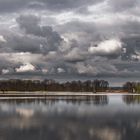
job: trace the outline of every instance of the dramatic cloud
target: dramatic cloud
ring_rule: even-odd
[[[54,11],[61,11],[65,10],[78,9],[82,7],[83,7],[87,6],[91,4],[95,4],[103,0],[85,0],[87,1],[83,0],[76,0],[78,1],[72,0],[41,0],[46,6],[48,8]]]
[[[107,40],[102,42],[97,45],[99,46],[91,46],[88,51],[93,54],[97,55],[106,56],[104,55],[116,56],[117,54],[117,56],[121,54],[122,50],[122,45],[121,41],[114,39],[109,39],[111,40]]]
[[[49,49],[49,50],[53,50],[58,48],[58,45],[59,47],[62,40],[61,36],[55,31],[54,32],[51,26],[41,26],[39,25],[40,21],[41,20],[37,17],[32,15],[21,15],[18,19],[17,17],[17,22],[18,22],[20,27],[22,28],[20,29],[25,29],[25,31],[27,34],[31,34],[36,36],[38,37],[42,37],[42,39],[45,39],[45,44],[43,43],[42,45],[40,42],[40,49],[44,49],[44,51]]]
[[[0,12],[7,12],[5,13],[16,11],[20,9],[25,7],[28,2],[28,0],[25,0],[24,2],[21,0],[3,0],[5,1],[1,0],[0,1]]]
[[[66,71],[62,68],[57,68],[58,73],[64,73]]]
[[[3,36],[0,36],[0,42],[5,42],[3,43],[7,42]]]
[[[137,6],[138,2],[138,0],[132,0],[134,1],[130,0],[116,0],[118,1],[114,0],[109,0],[109,2],[113,7],[115,10],[119,11],[120,10],[124,10],[122,11],[127,10],[130,8],[134,8],[133,7]]]
[[[82,7],[85,7],[91,4],[95,4],[101,1],[104,1],[102,0],[76,0],[78,1],[72,0],[39,0],[41,1],[33,0],[24,0],[24,3],[23,0],[0,0],[0,12],[6,13],[9,12],[15,12],[17,11],[26,9],[27,10],[28,8],[35,9],[48,9],[53,11],[54,12],[68,10],[75,9],[79,8],[78,9]]]
[[[2,69],[2,74],[6,74],[10,72],[8,69]]]
[[[133,77],[134,79],[139,78],[140,72],[140,16],[139,12],[140,4],[139,0],[75,0],[23,0],[0,0],[0,27],[1,25],[0,34],[0,68],[1,78],[7,77],[19,77],[26,78],[38,76],[40,79],[48,77],[66,79],[69,77],[79,79],[87,78],[108,77],[110,78],[115,77]]]
[[[16,68],[16,72],[22,72],[35,71],[35,67],[31,64],[29,63],[27,63],[23,65],[18,68]]]

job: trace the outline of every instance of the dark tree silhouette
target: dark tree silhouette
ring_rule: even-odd
[[[90,81],[92,80],[82,81],[74,81],[61,83],[57,82],[54,80],[50,79],[46,79],[42,81],[36,80],[26,80],[12,79],[10,80],[1,80],[0,83],[0,90],[4,92],[5,91],[64,91],[81,92],[101,92],[106,91],[109,87],[109,83],[107,81],[103,80],[98,80]]]

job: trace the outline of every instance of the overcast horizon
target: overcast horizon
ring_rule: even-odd
[[[50,78],[65,81],[73,79],[77,80],[82,79],[106,79],[110,81],[112,85],[120,85],[126,81],[138,81],[140,77],[140,11],[139,13],[140,4],[140,0],[64,0],[0,0],[0,75],[1,73],[0,79],[24,78],[35,79],[39,79]]]

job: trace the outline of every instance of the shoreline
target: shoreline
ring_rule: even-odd
[[[6,95],[4,96],[9,95],[28,95],[26,96],[31,95],[57,95],[55,96],[62,95],[69,95],[67,96],[72,95],[106,95],[111,94],[115,95],[122,94],[134,94],[136,93],[121,92],[108,92],[110,91],[106,92],[95,92],[97,93],[91,92],[77,92],[63,91],[3,91],[5,92],[0,91],[0,96],[2,95]]]
[[[66,100],[80,100],[91,99],[97,96],[120,96],[127,95],[140,96],[140,94],[128,93],[125,92],[121,93],[120,92],[118,93],[114,92],[116,93],[108,92],[99,92],[95,93],[89,92],[46,92],[42,91],[36,92],[21,92],[15,91],[17,92],[9,91],[4,93],[0,92],[0,100],[18,100],[35,99],[40,99],[57,100],[63,99]]]

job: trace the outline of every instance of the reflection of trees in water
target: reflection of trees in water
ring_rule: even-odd
[[[67,103],[80,104],[84,103],[85,104],[89,104],[100,105],[104,105],[108,104],[108,97],[105,95],[100,96],[94,95],[96,96],[82,96],[75,98],[76,97],[66,100],[65,99],[62,101],[66,101]]]
[[[43,115],[35,114],[31,119],[30,117],[30,122],[28,119],[28,125],[23,125],[21,130],[21,124],[28,118],[20,119],[16,118],[16,116],[11,116],[9,117],[11,122],[8,124],[12,124],[10,128],[11,129],[6,129],[5,127],[1,128],[0,129],[5,135],[3,135],[3,139],[13,140],[14,139],[19,140],[17,139],[36,140],[47,140],[45,139],[54,140],[139,140],[140,138],[140,121],[139,114],[132,114],[134,115],[127,114],[123,114],[119,113],[113,116],[111,116],[105,112],[103,114],[99,114],[95,112],[95,114],[91,114],[90,116],[85,115],[83,118],[82,115],[78,117],[76,115],[70,114],[68,116],[63,114],[55,115],[57,114],[47,115]],[[7,124],[7,120],[9,120],[8,118],[2,118],[6,120],[1,122],[1,126]],[[14,124],[13,124],[12,123],[14,119]],[[34,122],[38,122],[39,123],[34,123]],[[2,140],[1,136],[0,137]]]
[[[140,104],[140,96],[138,95],[124,95],[123,97],[123,101],[128,104]]]
[[[92,102],[96,105],[104,105],[108,104],[109,101],[107,96],[105,95],[101,95],[103,96],[94,96],[91,98],[91,102]]]
[[[105,95],[96,95],[94,96],[66,96],[54,98],[50,98],[46,99],[47,98],[41,99],[27,99],[15,100],[17,99],[13,100],[15,99],[9,100],[8,99],[6,100],[1,101],[4,102],[2,103],[6,102],[10,104],[30,104],[32,103],[37,104],[41,102],[42,103],[46,105],[52,105],[57,103],[61,101],[68,103],[76,104],[80,104],[82,103],[87,104],[102,105],[107,105],[109,101],[107,96]]]
[[[103,107],[83,108],[85,106],[81,106],[80,110],[78,106],[71,106],[76,108],[76,110],[72,111],[74,109],[69,106],[65,108],[62,112],[61,107],[56,105],[61,100],[43,100],[23,100],[19,102],[17,99],[17,102],[22,103],[34,103],[39,104],[40,102],[47,105],[56,104],[55,108],[51,108],[46,112],[41,113],[37,111],[32,115],[32,112],[30,112],[30,117],[26,115],[27,111],[31,111],[31,108],[30,107],[25,110],[21,107],[22,113],[18,107],[18,112],[20,111],[21,116],[14,114],[14,112],[8,115],[2,113],[0,120],[0,131],[2,135],[0,135],[0,139],[9,140],[18,140],[22,139],[31,140],[47,140],[45,139],[52,140],[140,140],[140,111],[134,112],[133,113],[129,110],[120,111],[110,106],[108,109]],[[93,96],[90,98],[85,98],[87,99],[82,98],[81,100],[63,100],[66,102],[75,104],[85,102],[91,102],[98,105],[108,102],[107,96]],[[134,96],[122,96],[125,101],[127,97],[128,101],[129,100],[135,97]],[[108,110],[106,113],[106,109]],[[12,103],[13,101],[9,102]],[[58,113],[55,112],[58,111]],[[16,104],[16,100],[15,103]]]
[[[62,102],[66,102],[68,105],[69,103],[76,104],[83,104],[81,103],[87,104],[102,105],[107,105],[109,101],[107,96],[105,95],[97,95],[93,96],[67,96],[51,98],[45,99],[46,98],[42,99],[27,99],[15,100],[17,99],[13,100],[14,99],[10,100],[7,100],[9,99],[1,101],[1,103],[4,102],[2,103],[6,102],[10,104],[28,104],[33,103],[37,104],[41,102],[42,103],[46,105],[52,105],[62,101]]]

